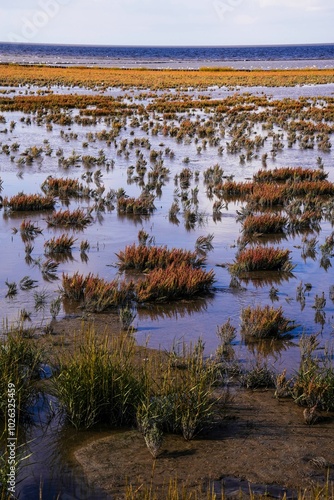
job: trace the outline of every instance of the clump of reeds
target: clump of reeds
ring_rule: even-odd
[[[30,220],[26,219],[24,219],[20,225],[20,232],[22,236],[22,238],[31,239],[42,233],[42,229],[35,223]]]
[[[209,234],[206,236],[199,236],[196,241],[195,243],[195,247],[197,251],[204,252],[210,251],[214,248],[213,247],[212,243],[214,236],[213,234]]]
[[[44,246],[46,254],[51,254],[66,253],[71,252],[72,247],[74,243],[76,240],[73,236],[69,236],[65,234],[62,234],[62,235],[58,237],[54,237],[44,243]]]
[[[91,223],[93,219],[91,214],[91,210],[84,211],[83,209],[79,208],[72,211],[68,210],[60,210],[51,214],[47,217],[46,221],[49,226],[59,226],[66,227],[71,226],[81,228],[86,226]]]
[[[316,353],[319,346],[319,341],[317,335],[306,336],[305,333],[300,339],[299,345],[301,353],[301,359],[299,369],[293,379],[293,385],[291,391],[292,396],[296,403],[310,408],[315,407],[319,410],[334,411],[334,377],[333,352],[328,345],[321,356],[317,356]]]
[[[287,222],[287,218],[278,214],[264,214],[260,215],[250,215],[246,217],[243,223],[243,231],[245,235],[262,234],[272,234],[283,233]]]
[[[284,316],[282,307],[276,309],[268,305],[262,307],[259,305],[255,307],[250,306],[241,310],[241,332],[245,339],[254,341],[262,339],[277,339],[284,338],[288,332],[295,328],[296,326],[293,322]]]
[[[133,214],[138,215],[148,215],[152,213],[155,209],[154,202],[154,196],[149,194],[144,194],[137,198],[120,197],[117,201],[117,208],[119,213]]]
[[[55,392],[65,413],[67,419],[77,428],[88,428],[97,423],[106,423],[113,426],[130,425],[135,424],[136,410],[145,393],[145,381],[141,370],[134,362],[134,343],[131,337],[126,338],[122,337],[98,341],[97,336],[92,332],[87,332],[84,341],[70,356],[65,354],[59,361],[59,375],[54,380]]]
[[[54,208],[55,202],[54,198],[49,196],[45,196],[37,194],[33,194],[27,195],[22,192],[18,194],[11,197],[12,198],[5,197],[3,201],[3,206],[13,211],[35,211],[50,210]]]
[[[177,264],[173,263],[165,268],[158,268],[151,271],[144,280],[138,282],[135,288],[136,298],[138,302],[162,301],[176,300],[182,298],[190,298],[210,291],[215,280],[213,270],[207,272],[201,269],[195,268],[185,263]]]
[[[200,257],[194,252],[181,249],[167,249],[167,247],[148,246],[132,244],[128,246],[122,251],[116,254],[119,260],[119,266],[121,270],[130,269],[134,269],[140,271],[147,271],[156,268],[166,268],[172,264],[179,265],[184,263],[190,266],[197,267],[201,266],[204,262],[204,258]]]
[[[77,272],[73,275],[63,274],[62,279],[62,290],[63,296],[71,300],[81,302],[88,311],[101,312],[116,307],[120,306],[128,302],[132,295],[133,283],[126,284],[124,281],[120,281],[116,279],[109,282],[91,273],[85,276]]]
[[[270,388],[275,387],[275,374],[273,370],[269,368],[267,363],[257,360],[254,366],[247,370],[241,375],[240,379],[241,385],[249,389]]]
[[[19,329],[12,329],[5,334],[4,338],[0,343],[0,364],[1,368],[0,387],[0,417],[5,419],[8,415],[8,391],[10,387],[15,389],[14,394],[16,405],[15,411],[17,415],[26,411],[37,393],[37,388],[35,383],[38,378],[38,371],[41,360],[41,352],[34,342],[24,336],[23,331]]]
[[[253,177],[254,181],[259,182],[284,182],[288,180],[297,181],[295,180],[303,181],[305,180],[310,181],[314,181],[325,180],[329,175],[320,169],[316,169],[297,167],[282,167],[280,168],[276,168],[272,170],[259,170]]]
[[[42,190],[49,195],[62,197],[79,196],[88,195],[89,191],[76,179],[64,178],[56,178],[49,176],[43,183],[41,187]]]
[[[272,247],[267,247],[258,246],[247,249],[247,248],[239,252],[234,263],[230,267],[230,272],[234,274],[239,274],[244,272],[261,271],[283,271],[288,272],[292,270],[293,266],[290,259],[290,251]]]

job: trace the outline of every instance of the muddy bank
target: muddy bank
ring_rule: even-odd
[[[75,451],[74,456],[83,468],[89,482],[104,489],[114,498],[122,498],[122,492],[131,484],[136,489],[143,485],[153,484],[154,488],[163,488],[170,480],[175,478],[191,487],[200,487],[204,492],[211,483],[218,494],[224,485],[226,493],[232,494],[239,491],[239,487],[250,484],[256,491],[261,492],[261,488],[255,485],[263,485],[262,494],[267,489],[273,496],[280,497],[286,491],[289,498],[294,497],[299,488],[311,487],[313,484],[325,482],[329,470],[329,480],[334,481],[334,455],[331,437],[334,431],[334,414],[324,414],[318,425],[308,426],[303,422],[303,409],[289,401],[279,401],[274,398],[272,391],[253,392],[238,389],[234,394],[234,399],[220,425],[188,442],[177,436],[165,436],[161,454],[154,463],[139,432],[135,430],[111,432],[109,437],[94,441]],[[230,478],[237,478],[246,483],[236,481]]]

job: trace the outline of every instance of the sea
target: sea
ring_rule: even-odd
[[[118,46],[68,45],[20,43],[0,43],[0,63],[41,64],[64,66],[78,65],[104,67],[122,67],[126,68],[139,67],[165,69],[171,68],[186,69],[197,69],[201,67],[232,67],[238,69],[254,69],[317,68],[334,68],[334,44],[286,45],[254,46],[154,46]]]

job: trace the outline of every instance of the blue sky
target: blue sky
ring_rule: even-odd
[[[300,43],[333,43],[334,7],[334,0],[10,0],[0,0],[0,41],[41,43],[90,44],[115,45],[246,45]]]

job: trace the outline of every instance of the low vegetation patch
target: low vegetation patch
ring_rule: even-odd
[[[233,274],[238,274],[246,272],[261,271],[281,271],[288,272],[292,270],[293,266],[290,259],[290,251],[272,247],[267,247],[258,246],[240,251],[237,255],[235,262],[230,267],[230,272]]]
[[[12,198],[5,197],[3,201],[3,206],[8,209],[12,211],[32,211],[53,210],[55,203],[53,197],[36,194],[31,194],[27,195],[23,193],[18,194],[11,197]]]
[[[250,306],[241,310],[241,333],[244,337],[247,340],[276,339],[284,338],[288,332],[295,328],[296,326],[293,322],[284,316],[282,307],[276,309],[268,305],[262,307],[260,305],[253,308]]]
[[[205,294],[209,292],[214,282],[214,274],[213,270],[207,272],[201,269],[196,269],[184,263],[180,265],[172,264],[165,268],[155,269],[149,273],[147,277],[136,285],[136,297],[139,302],[162,301],[176,300],[182,298],[190,298],[201,294]]]
[[[51,214],[47,217],[46,221],[49,226],[74,227],[82,228],[92,223],[93,219],[91,214],[91,210],[85,211],[79,208],[72,211],[68,210],[60,210]]]
[[[243,229],[244,235],[253,235],[254,233],[261,234],[274,234],[283,233],[288,220],[287,217],[282,216],[278,214],[263,214],[261,215],[251,215],[246,217],[243,223]]]
[[[117,255],[119,262],[119,266],[121,270],[130,269],[134,269],[140,271],[147,271],[156,268],[165,268],[173,264],[178,265],[184,263],[190,266],[197,267],[201,266],[204,262],[205,259],[198,256],[196,252],[173,248],[174,249],[167,249],[167,247],[147,246],[134,244],[125,247],[124,251],[120,251]]]

